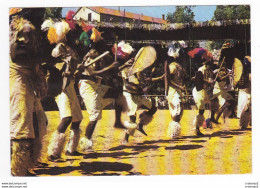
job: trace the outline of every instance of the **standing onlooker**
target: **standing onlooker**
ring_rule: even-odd
[[[47,121],[45,114],[41,105],[40,100],[45,94],[46,89],[45,78],[40,65],[39,50],[39,37],[37,29],[30,21],[19,15],[14,16],[10,24],[10,101],[10,123],[11,129],[11,173],[15,176],[22,176],[29,175],[28,170],[30,168],[35,164],[40,153],[41,145],[41,140],[46,129]],[[23,10],[22,12],[25,14],[27,10]]]

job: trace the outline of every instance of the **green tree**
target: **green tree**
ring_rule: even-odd
[[[222,46],[225,41],[226,40],[216,40],[212,41],[207,41],[206,44],[206,49],[210,50],[211,51],[215,49],[217,50],[221,49]]]
[[[250,6],[248,5],[230,5],[226,6],[220,5],[221,6],[217,6],[212,19],[215,20],[221,21],[224,20],[244,19],[250,19]]]
[[[196,6],[176,6],[176,8],[175,12],[171,13],[168,13],[166,19],[171,23],[188,23],[196,21],[194,19],[195,15],[193,11],[193,8]]]
[[[62,8],[47,8],[45,9],[45,13],[44,17],[45,19],[50,18],[61,18],[62,16]]]
[[[230,5],[226,6],[220,5],[221,6],[217,6],[212,19],[214,20],[221,21],[226,20],[245,19],[250,19],[250,6],[248,5]],[[213,41],[209,42],[209,49],[211,50],[216,49],[220,49],[224,42],[224,40],[215,40],[217,41]]]

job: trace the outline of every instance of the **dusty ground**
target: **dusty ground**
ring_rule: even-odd
[[[59,122],[59,116],[58,112],[47,112],[49,123],[47,132],[47,136],[44,142],[43,149],[42,162],[49,164],[44,167],[40,167],[33,169],[38,176],[70,176],[93,175],[165,175],[188,174],[240,174],[251,173],[252,169],[252,145],[251,128],[242,132],[239,128],[238,119],[228,119],[225,125],[220,119],[221,124],[217,126],[215,124],[213,129],[200,129],[208,136],[202,137],[197,137],[193,135],[192,123],[197,110],[186,110],[181,121],[182,130],[182,134],[181,138],[169,140],[164,137],[170,120],[170,115],[168,110],[158,110],[152,122],[144,128],[148,134],[148,136],[143,135],[137,131],[134,137],[130,137],[130,142],[126,145],[122,144],[125,130],[113,128],[114,118],[114,110],[104,110],[102,119],[98,124],[94,133],[93,140],[93,150],[79,156],[69,156],[63,155],[64,161],[54,163],[46,160],[46,156],[47,146],[52,132],[56,129]],[[84,119],[81,124],[82,136],[88,121],[88,115],[86,111],[83,111]],[[205,118],[209,114],[205,112]],[[128,118],[123,115],[123,119]],[[66,131],[68,137],[69,130]]]

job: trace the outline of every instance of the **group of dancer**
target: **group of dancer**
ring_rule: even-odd
[[[23,9],[24,14],[13,16],[10,25],[10,103],[11,125],[11,173],[15,176],[24,176],[29,174],[28,170],[36,163],[40,153],[42,140],[45,133],[48,122],[41,104],[41,99],[48,94],[54,97],[59,110],[60,122],[49,141],[47,154],[50,161],[55,161],[59,160],[64,149],[66,155],[77,155],[81,152],[85,152],[92,147],[93,143],[92,137],[97,123],[102,117],[102,109],[109,105],[114,104],[115,112],[114,128],[125,129],[124,143],[128,142],[130,136],[134,136],[136,129],[145,135],[144,126],[150,123],[157,110],[155,99],[147,97],[153,81],[165,80],[165,92],[168,102],[171,120],[168,126],[167,137],[172,138],[180,136],[181,132],[180,122],[183,114],[183,93],[186,89],[184,84],[184,76],[185,70],[182,64],[181,53],[184,47],[181,42],[174,42],[169,47],[166,60],[164,64],[164,73],[158,77],[154,77],[156,53],[153,47],[145,46],[137,51],[130,44],[123,41],[117,42],[110,51],[97,29],[92,28],[87,32],[91,45],[85,56],[81,59],[74,47],[69,45],[68,34],[71,29],[70,23],[63,20],[48,20],[48,24],[44,23],[39,25],[35,11]],[[225,57],[220,61],[217,69],[213,69],[213,61],[211,53],[205,49],[193,49],[188,54],[192,59],[200,53],[200,60],[202,65],[198,70],[193,80],[195,84],[192,94],[199,112],[194,119],[194,135],[203,136],[200,129],[205,121],[204,114],[206,103],[210,104],[211,117],[209,119],[210,123],[217,123],[222,113],[224,120],[229,117],[235,107],[235,99],[228,93],[229,78],[233,75],[225,64]],[[239,86],[238,113],[241,128],[246,128],[251,118],[250,97],[250,70],[251,58],[247,56],[242,60],[244,69]],[[76,94],[75,85],[84,102],[88,115],[89,120],[84,135],[80,134],[80,125],[83,117],[80,105]],[[48,49],[43,45],[41,33],[43,33],[48,40]],[[121,116],[124,111],[130,118],[122,123]],[[66,131],[70,125],[69,139],[66,145]],[[141,107],[146,108],[137,118],[137,112]],[[32,20],[30,13],[34,15]]]

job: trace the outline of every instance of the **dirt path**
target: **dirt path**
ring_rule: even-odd
[[[240,174],[251,173],[252,169],[252,145],[251,128],[242,132],[239,128],[238,119],[228,119],[225,124],[215,125],[213,129],[201,129],[208,136],[202,137],[197,137],[193,135],[192,123],[197,110],[186,110],[181,121],[182,131],[182,136],[177,139],[169,140],[164,137],[168,125],[170,120],[170,115],[168,110],[158,110],[152,122],[144,128],[148,134],[148,136],[143,135],[137,131],[134,137],[130,137],[129,144],[123,145],[124,130],[118,129],[114,129],[113,125],[114,121],[114,111],[104,110],[102,119],[98,124],[94,133],[93,140],[93,150],[79,156],[67,156],[63,155],[64,161],[56,163],[53,163],[46,160],[46,155],[47,147],[51,133],[56,129],[59,122],[59,116],[58,112],[47,112],[47,116],[49,121],[47,136],[44,142],[43,149],[42,162],[47,163],[46,167],[40,167],[33,169],[38,176],[69,176],[92,175],[165,175],[188,174]],[[88,113],[83,111],[84,119],[81,124],[82,134],[83,136],[88,120]],[[69,130],[65,131],[68,135]],[[207,112],[204,116],[207,117]],[[124,115],[123,119],[127,118]]]

